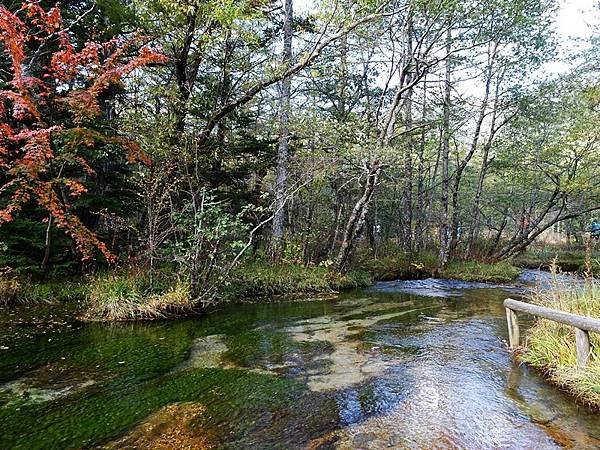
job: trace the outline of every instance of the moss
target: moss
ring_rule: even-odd
[[[227,336],[225,342],[228,349],[223,358],[237,366],[244,367],[250,367],[260,365],[259,363],[264,360],[270,365],[285,364],[284,357],[292,353],[302,355],[304,359],[310,359],[309,356],[319,355],[333,352],[333,345],[326,341],[302,341],[298,342],[291,339],[289,335],[281,332],[275,332],[262,328],[250,330]]]
[[[298,391],[298,384],[288,379],[232,369],[190,370],[165,378],[160,378],[138,386],[130,386],[124,389],[109,384],[95,389],[102,389],[105,395],[95,395],[93,388],[72,395],[61,409],[51,404],[1,408],[0,415],[5,430],[0,437],[0,447],[19,449],[44,448],[86,448],[117,437],[158,409],[177,402],[195,402],[211,404],[210,416],[205,417],[204,428],[219,427],[221,436],[232,435],[242,439],[253,425],[255,417],[260,411],[291,402],[294,394]]]
[[[592,355],[588,366],[583,370],[576,370],[575,332],[573,327],[542,319],[538,319],[529,331],[520,359],[525,362],[541,370],[547,378],[573,394],[581,401],[600,409],[600,353],[596,350],[600,348],[600,335],[590,332],[590,340],[592,348]],[[581,315],[600,318],[600,289],[589,285],[582,289],[567,288],[555,284],[550,291],[534,293],[533,301],[544,306]]]

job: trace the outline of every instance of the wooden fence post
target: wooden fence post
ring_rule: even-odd
[[[520,338],[520,335],[518,321],[515,311],[509,308],[505,308],[506,310],[506,314],[508,326],[509,340],[509,344],[510,348],[514,349],[518,347]]]
[[[577,369],[582,369],[586,367],[589,360],[591,350],[590,346],[589,335],[588,331],[583,330],[575,327],[576,344],[577,364]]]

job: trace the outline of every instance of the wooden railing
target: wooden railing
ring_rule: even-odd
[[[511,299],[505,299],[504,304],[506,310],[509,338],[509,344],[511,348],[516,348],[519,344],[519,327],[516,312],[522,312],[560,323],[575,327],[577,362],[577,368],[584,368],[588,363],[591,351],[589,336],[589,332],[600,333],[600,320],[535,305]]]

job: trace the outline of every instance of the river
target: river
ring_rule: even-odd
[[[0,449],[131,448],[304,448],[315,449],[342,448],[473,448],[600,448],[600,415],[578,405],[531,370],[514,362],[506,348],[507,332],[502,299],[523,293],[522,287],[430,280],[377,283],[373,288],[347,292],[330,298],[227,306],[203,317],[174,321],[110,324],[84,324],[63,319],[66,313],[51,305],[0,310]],[[522,279],[526,283],[537,274],[528,270]]]

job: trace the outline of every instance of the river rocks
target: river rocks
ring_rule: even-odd
[[[202,419],[206,409],[203,405],[195,403],[180,403],[165,406],[148,417],[125,436],[102,447],[103,449],[120,450],[145,449],[150,450],[191,449],[199,450],[215,448],[209,433],[205,433],[203,429],[196,426]]]

